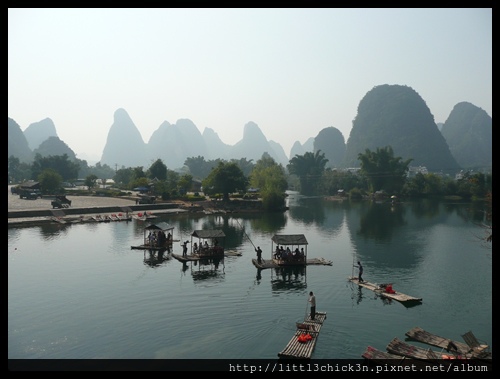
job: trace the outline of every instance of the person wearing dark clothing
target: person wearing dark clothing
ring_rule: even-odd
[[[312,291],[309,294],[310,296],[308,300],[310,304],[310,316],[311,320],[313,320],[315,319],[316,307],[316,300],[315,296]]]
[[[189,242],[190,241],[186,241],[182,244],[183,246],[183,256],[187,256],[187,249],[188,251],[187,245]]]
[[[363,271],[363,267],[360,262],[361,261],[356,262],[358,263],[357,268],[358,266],[358,282],[364,282],[363,278],[362,277]]]
[[[262,251],[259,245],[256,250],[255,248],[255,250],[257,254],[257,260],[259,264],[261,263],[261,259]]]

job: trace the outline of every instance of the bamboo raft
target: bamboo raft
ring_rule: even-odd
[[[172,254],[172,257],[176,259],[181,262],[198,261],[206,259],[220,259],[224,257],[238,256],[242,256],[242,253],[235,250],[225,250],[222,256],[211,257],[209,256],[202,256],[195,254],[186,254],[188,255],[184,256],[181,254]]]
[[[471,348],[465,343],[458,341],[456,341],[436,335],[424,330],[419,327],[415,327],[404,334],[411,340],[414,340],[420,342],[449,351],[452,351],[458,354],[465,356],[471,352]],[[486,353],[478,354],[472,351],[471,358],[476,359],[484,358],[485,359],[491,359],[492,357],[491,353]]]
[[[396,364],[400,366],[412,366],[414,365],[418,367],[424,368],[428,365],[425,362],[416,360],[403,356],[392,354],[388,352],[381,351],[371,346],[368,346],[362,356],[365,360],[373,362],[380,361],[385,363],[389,362],[392,364]]]
[[[462,342],[457,341],[453,341],[450,339],[438,336],[430,333],[424,330],[419,327],[415,327],[404,334],[409,338],[409,339],[428,344],[428,345],[445,349],[450,349],[450,342],[456,347],[456,351],[461,354],[466,354],[469,349],[468,345]]]
[[[383,364],[389,362],[400,365],[407,365],[411,362],[417,365],[427,364],[446,361],[449,364],[461,365],[465,362],[477,361],[485,364],[489,371],[492,365],[491,353],[489,352],[489,358],[471,352],[471,348],[466,344],[441,337],[427,332],[420,328],[416,327],[405,333],[408,338],[428,345],[441,348],[441,351],[437,351],[427,348],[412,345],[398,339],[397,337],[392,339],[386,348],[386,352],[380,351],[373,347],[368,346],[362,356],[371,363],[377,365]]]
[[[408,302],[413,303],[418,303],[422,302],[422,298],[418,298],[395,291],[392,293],[387,293],[381,285],[379,285],[365,281],[359,282],[357,277],[349,277],[348,280],[372,291],[378,294],[379,296],[384,297],[398,301],[404,303]]]
[[[277,354],[281,358],[310,359],[318,338],[320,330],[326,318],[326,312],[316,312],[315,320],[311,320],[310,315],[306,317],[303,323],[297,324],[297,330],[291,339],[282,351]],[[312,337],[312,339],[306,342],[299,342],[299,336],[304,333],[309,333]]]
[[[332,261],[327,260],[324,258],[315,258],[307,259],[305,263],[287,264],[281,264],[277,263],[274,259],[261,259],[261,263],[258,263],[258,260],[254,258],[252,262],[256,268],[261,269],[284,267],[304,266],[311,265],[332,265]]]
[[[465,356],[455,355],[443,354],[439,351],[435,351],[408,344],[402,341],[395,337],[389,343],[386,348],[388,353],[414,359],[433,362],[439,359],[465,359]]]

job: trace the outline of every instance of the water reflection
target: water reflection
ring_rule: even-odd
[[[272,290],[275,292],[279,292],[291,290],[302,290],[307,288],[306,266],[288,266],[286,267],[282,267],[272,268],[271,280]]]
[[[224,258],[205,258],[197,261],[191,261],[189,264],[192,277],[194,281],[207,280],[217,280],[224,279],[225,275],[225,271]],[[185,266],[189,266],[183,262],[183,270],[185,270]]]
[[[164,249],[166,250],[157,250],[159,251],[151,250],[144,250],[144,264],[148,266],[153,268],[156,267],[169,260],[171,260],[171,255],[170,250]]]
[[[55,238],[60,238],[68,234],[68,232],[72,225],[71,223],[64,224],[60,223],[49,223],[45,224],[41,224],[39,227],[40,234],[43,240],[51,240]]]
[[[372,202],[361,216],[360,225],[359,229],[357,233],[367,239],[372,239],[379,242],[387,242],[391,240],[395,229],[403,226],[407,223],[404,217],[404,207],[400,206],[396,207],[391,207],[390,204],[384,203],[381,204]]]
[[[297,203],[299,206],[290,207],[289,212],[291,216],[295,219],[302,221],[305,225],[318,224],[323,224],[325,217],[325,210],[323,206],[325,201],[323,198],[313,197],[300,197]]]
[[[261,215],[227,214],[222,216],[185,214],[160,216],[154,223],[165,222],[174,226],[176,236],[185,240],[194,231],[207,227],[223,230],[228,238],[228,249],[249,252],[240,256],[225,257],[225,262],[169,262],[143,251],[131,251],[130,247],[143,238],[144,222],[55,225],[25,228],[9,228],[8,269],[9,358],[31,359],[162,358],[211,359],[274,358],[293,333],[292,319],[296,311],[304,308],[305,295],[311,287],[321,300],[321,308],[338,321],[325,323],[324,335],[334,334],[335,338],[322,338],[314,353],[317,358],[358,359],[368,344],[382,349],[394,335],[403,336],[407,329],[416,325],[431,325],[443,335],[452,335],[472,329],[483,340],[491,341],[492,309],[491,286],[492,254],[481,250],[477,242],[467,237],[475,229],[470,220],[479,220],[479,206],[444,202],[436,209],[432,202],[420,204],[402,203],[391,212],[389,204],[319,201],[315,199],[303,199],[298,206],[308,202],[316,208],[309,211],[291,209],[283,214]],[[250,263],[255,254],[249,238],[255,239],[264,251],[270,251],[272,235],[304,233],[310,244],[310,258],[323,257],[334,262],[332,267],[288,267],[259,270]],[[395,282],[395,290],[425,299],[421,306],[407,310],[404,304],[377,296],[372,290],[346,285],[346,277],[354,271],[354,260],[360,259],[365,269],[364,278],[374,283]],[[144,321],[144,308],[153,316]],[[180,245],[176,241],[173,252],[180,253]],[[467,292],[456,282],[468,283]],[[461,317],[436,317],[436,315],[457,315]],[[225,295],[219,301],[212,301],[221,294]],[[185,309],[192,310],[186,320]],[[231,312],[229,323],[226,309]],[[370,223],[385,223],[381,227]],[[195,324],[204,328],[193,329]]]

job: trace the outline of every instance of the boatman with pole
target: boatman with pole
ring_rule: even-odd
[[[310,303],[310,316],[311,320],[313,320],[315,319],[316,309],[316,298],[312,291],[310,291],[309,296],[308,302]]]
[[[262,252],[261,248],[260,247],[259,245],[255,250],[257,254],[257,262],[260,264],[262,260],[261,258]]]
[[[362,277],[363,271],[363,267],[360,262],[361,261],[357,261],[358,265],[354,267],[358,267],[358,281],[359,283],[364,281]]]

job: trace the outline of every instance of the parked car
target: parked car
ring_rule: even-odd
[[[26,199],[35,200],[39,197],[41,198],[42,196],[40,191],[39,190],[19,189],[18,188],[19,197],[22,199]]]
[[[154,196],[141,196],[138,201],[138,204],[154,204],[156,199],[156,197]]]
[[[56,196],[54,200],[51,203],[52,207],[55,208],[68,208],[70,205],[71,207],[71,200],[67,199],[66,196],[62,195],[58,196]]]

